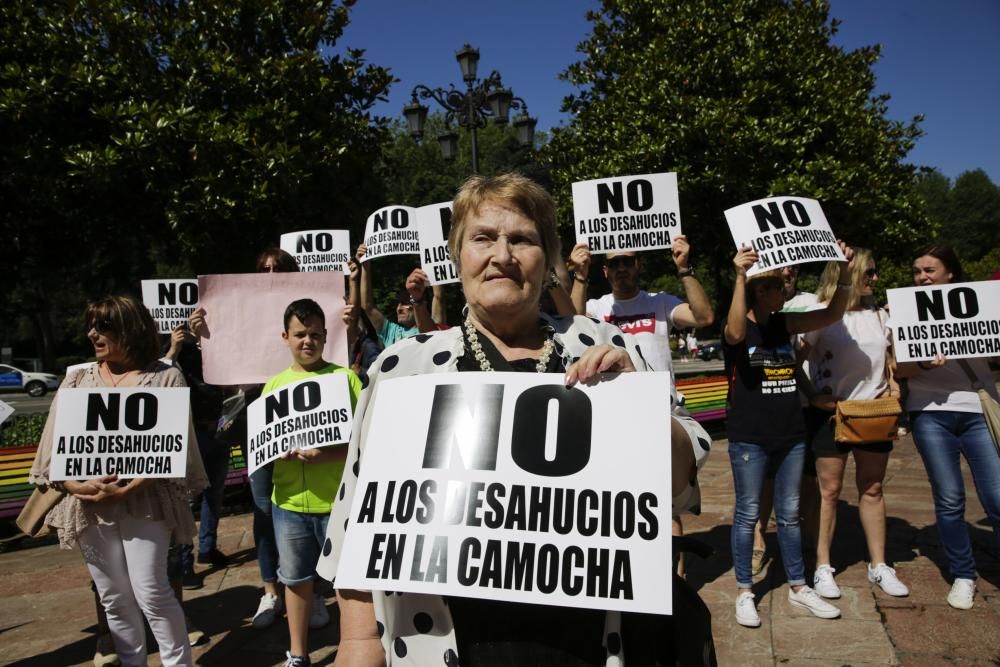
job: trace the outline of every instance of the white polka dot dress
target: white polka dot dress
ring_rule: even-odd
[[[368,409],[382,380],[418,374],[456,372],[458,360],[464,353],[464,340],[460,326],[445,330],[401,340],[385,350],[369,369],[367,383],[356,406],[355,427],[349,447],[345,474],[332,511],[325,542],[316,572],[326,579],[334,581],[360,468],[364,459],[364,444],[374,416]],[[407,665],[457,667],[461,659],[457,652],[452,620],[444,597],[424,594],[372,591],[378,633],[386,656],[387,666]],[[592,345],[611,344],[626,350],[638,370],[649,370],[632,336],[623,334],[617,327],[587,317],[552,318],[542,315],[544,325],[552,329],[557,350],[567,367]],[[624,666],[620,634],[620,614],[608,611],[605,615],[605,631],[603,641],[606,651],[606,667]]]

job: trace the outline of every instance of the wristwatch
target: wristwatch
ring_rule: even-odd
[[[681,278],[690,276],[693,277],[695,276],[695,269],[693,265],[689,265],[686,269],[678,269],[678,277],[682,277]]]

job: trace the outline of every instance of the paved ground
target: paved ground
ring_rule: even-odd
[[[885,665],[933,665],[994,666],[1000,664],[1000,562],[988,555],[989,529],[970,480],[968,513],[981,575],[975,606],[971,611],[952,610],[944,600],[950,586],[945,582],[926,474],[909,438],[904,438],[890,460],[886,489],[889,512],[889,554],[900,576],[914,591],[908,599],[893,599],[873,591],[865,579],[863,541],[853,497],[841,503],[834,562],[844,596],[839,602],[844,618],[827,622],[790,607],[780,563],[772,562],[755,584],[763,626],[757,629],[741,628],[733,619],[734,582],[729,555],[729,532],[733,500],[725,441],[719,441],[703,473],[703,515],[686,522],[687,532],[711,544],[717,551],[709,560],[688,562],[689,579],[712,609],[716,648],[721,665],[806,665],[811,667]],[[95,618],[88,577],[77,552],[61,552],[54,544],[37,542],[10,544],[0,561],[0,663],[27,666],[88,665],[93,655]],[[251,631],[247,623],[258,602],[257,569],[253,556],[250,515],[244,513],[226,517],[221,524],[221,549],[235,556],[235,565],[223,570],[205,570],[204,589],[188,593],[185,606],[192,619],[211,636],[209,644],[194,651],[198,665],[280,665],[288,642],[283,622],[264,632]],[[330,603],[331,625],[310,635],[314,664],[330,665],[337,642],[336,606]],[[772,534],[769,547],[776,552]]]

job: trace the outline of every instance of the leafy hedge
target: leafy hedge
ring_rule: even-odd
[[[38,445],[48,413],[26,415],[15,415],[7,419],[0,427],[0,448],[21,447]]]

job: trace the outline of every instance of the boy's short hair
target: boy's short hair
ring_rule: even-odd
[[[325,329],[325,313],[318,303],[311,299],[306,298],[294,301],[287,306],[284,315],[284,329],[287,333],[291,318],[294,316],[303,324],[310,318],[316,317],[320,319]]]

